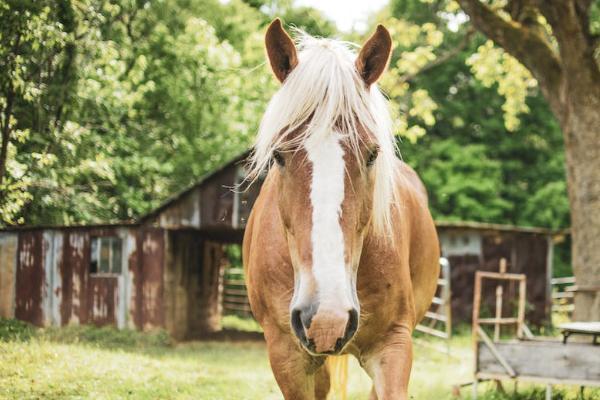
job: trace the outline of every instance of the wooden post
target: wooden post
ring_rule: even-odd
[[[474,373],[477,374],[478,347],[479,318],[480,311],[481,291],[482,276],[480,271],[476,271],[475,274],[474,297],[473,303],[472,326],[472,336],[474,355]]]
[[[551,384],[547,384],[546,389],[545,400],[552,400],[552,386]]]
[[[224,260],[224,249],[221,243],[210,241],[205,241],[204,245],[199,297],[198,307],[200,307],[199,324],[199,330],[204,333],[209,333],[221,330],[222,304],[223,278],[224,269],[225,265]]]
[[[496,287],[496,320],[498,321],[502,318],[503,296],[503,287],[500,282]],[[500,274],[504,275],[507,271],[507,262],[505,258],[500,258],[499,269]],[[500,323],[496,322],[494,326],[494,342],[498,342],[500,339]]]
[[[518,314],[518,318],[517,335],[518,339],[523,339],[524,327],[525,312],[526,298],[526,278],[519,280],[519,297]]]
[[[449,347],[449,339],[451,338],[452,332],[451,292],[451,273],[449,261],[445,259],[445,261],[442,265],[443,272],[443,276],[446,283],[443,288],[443,293],[446,321],[445,325],[448,342]]]
[[[474,355],[474,369],[475,381],[478,380],[480,351],[477,340],[481,339],[495,358],[503,367],[506,371],[508,376],[516,379],[517,375],[514,370],[497,350],[494,342],[499,342],[500,334],[500,326],[504,324],[517,324],[517,336],[521,339],[526,330],[524,321],[525,315],[526,291],[526,276],[522,274],[506,273],[506,260],[501,258],[500,265],[500,270],[498,273],[485,271],[475,271],[475,277],[473,306],[472,327],[472,332]],[[483,278],[490,279],[495,279],[502,282],[511,281],[519,281],[519,293],[518,314],[517,318],[502,318],[502,302],[503,288],[499,283],[496,288],[496,314],[494,318],[480,318],[482,284]],[[494,341],[489,337],[482,327],[483,324],[494,324]]]

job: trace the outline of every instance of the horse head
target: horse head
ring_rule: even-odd
[[[392,200],[394,146],[389,113],[384,98],[374,84],[387,66],[391,50],[391,38],[384,26],[379,26],[357,56],[343,43],[327,39],[301,38],[298,48],[276,19],[266,32],[266,49],[273,72],[283,85],[270,103],[261,124],[254,156],[255,169],[274,168],[278,187],[277,207],[285,234],[294,271],[294,291],[289,309],[291,328],[304,348],[313,354],[337,354],[350,341],[358,329],[360,308],[356,287],[357,272],[365,239],[371,233],[385,236]]]

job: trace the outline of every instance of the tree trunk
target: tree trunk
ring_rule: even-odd
[[[507,21],[485,2],[478,0],[457,0],[476,28],[515,57],[531,71],[562,128],[565,144],[567,179],[571,212],[572,264],[579,289],[576,293],[574,318],[581,321],[600,320],[600,69],[596,58],[597,40],[589,31],[589,9],[592,1],[557,0],[549,1],[511,0],[508,4],[511,8],[511,21]],[[538,21],[542,14],[551,27],[553,36],[551,40],[547,37],[546,30]],[[526,8],[528,18],[521,18]]]
[[[1,126],[1,134],[0,155],[0,192],[6,173],[6,168],[8,152],[8,146],[10,139],[10,121],[12,114],[12,110],[14,98],[14,93],[12,90],[12,85],[11,85],[6,97],[6,105],[4,109],[4,120]]]
[[[565,142],[567,176],[571,213],[572,255],[572,263],[579,290],[575,293],[575,307],[574,320],[586,321],[600,321],[600,95],[597,90],[595,95],[585,91],[583,94],[573,91],[565,103],[567,116],[561,121]]]

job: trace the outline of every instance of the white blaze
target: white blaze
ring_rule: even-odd
[[[309,160],[312,165],[312,177],[310,197],[312,208],[312,230],[311,234],[312,250],[312,271],[318,288],[320,305],[336,307],[351,307],[348,286],[348,279],[345,266],[343,230],[340,223],[341,209],[344,198],[344,176],[345,172],[344,151],[340,143],[340,135],[336,133],[331,133],[322,138],[311,137],[307,141],[305,146]]]

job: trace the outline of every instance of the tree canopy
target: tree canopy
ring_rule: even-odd
[[[0,128],[6,150],[0,176],[0,211],[2,224],[54,224],[115,221],[135,218],[250,146],[265,105],[277,86],[264,64],[263,29],[276,13],[286,22],[320,36],[335,36],[361,42],[364,34],[338,32],[334,24],[313,8],[295,7],[292,2],[167,0],[156,2],[140,0],[18,1],[0,0],[0,103]],[[402,157],[419,171],[430,193],[433,213],[438,219],[458,219],[546,226],[555,228],[568,226],[568,204],[565,181],[562,135],[528,70],[465,23],[455,3],[442,1],[395,0],[371,20],[388,25],[397,48],[382,86],[392,101]]]

